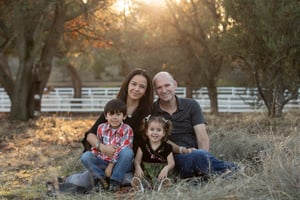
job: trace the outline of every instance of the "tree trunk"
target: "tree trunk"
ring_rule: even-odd
[[[278,118],[282,117],[283,111],[283,110],[285,103],[284,89],[282,88],[276,88],[275,88],[273,93],[272,91],[272,101],[268,102],[269,106],[270,105],[268,109],[268,116],[272,118]]]
[[[74,90],[74,96],[72,97],[77,98],[81,98],[81,88],[82,86],[80,77],[77,72],[73,65],[69,64],[67,65],[66,66],[66,67],[70,75],[72,81],[72,85]]]
[[[193,87],[190,85],[186,85],[186,97],[189,98],[193,98]]]
[[[52,26],[50,27],[50,31],[46,39],[45,44],[42,50],[42,54],[40,60],[40,66],[41,68],[39,72],[39,75],[41,82],[40,94],[42,95],[43,93],[43,89],[45,88],[49,78],[51,71],[52,65],[52,61],[54,57],[58,51],[58,43],[64,31],[65,6],[64,5],[63,1],[58,1],[60,2],[56,3],[55,13]]]
[[[64,1],[59,1],[54,5],[56,5],[54,18],[42,50],[39,64],[34,65],[34,60],[36,60],[37,56],[34,52],[38,47],[42,41],[35,41],[32,34],[24,33],[24,28],[22,24],[22,19],[19,20],[18,27],[19,25],[18,31],[20,35],[17,39],[20,64],[15,84],[15,89],[12,96],[11,113],[11,118],[18,120],[25,121],[32,117],[40,112],[42,94],[50,75],[52,65],[52,61],[57,49],[58,42],[64,30],[63,28],[64,22]],[[37,29],[39,27],[32,27]]]
[[[2,73],[0,73],[0,82],[5,90],[10,99],[11,101],[14,89],[14,83],[12,78],[12,74],[9,66],[7,61],[7,57],[1,53],[0,54],[0,71],[2,71]]]
[[[32,76],[31,71],[33,63],[32,59],[25,61],[20,61],[20,69],[17,76],[15,84],[14,91],[12,97],[11,109],[11,113],[10,115],[11,119],[25,121],[29,118],[33,117],[33,99],[34,99],[31,92],[32,82]]]
[[[211,114],[216,115],[218,115],[219,111],[218,113],[218,94],[217,90],[216,83],[212,81],[210,81],[207,85],[209,99],[210,99]]]
[[[122,66],[121,72],[122,70],[121,74],[125,77],[127,76],[130,71],[128,63],[125,59],[125,58],[122,57],[124,56],[120,57],[121,61],[121,68]]]
[[[25,121],[33,115],[33,111],[31,109],[33,108],[31,99],[33,99],[31,95],[32,79],[32,71],[34,59],[34,55],[35,43],[33,33],[33,29],[37,27],[35,25],[31,31],[27,29],[23,13],[22,12],[22,8],[23,4],[20,4],[14,8],[14,14],[16,15],[16,19],[13,25],[15,29],[18,34],[16,38],[16,51],[19,58],[19,67],[17,73],[13,92],[11,98],[11,113],[10,118],[17,120]]]
[[[76,70],[73,66],[74,65],[69,64],[67,66],[66,64],[67,70],[68,70],[72,81],[72,85],[74,90],[74,98],[78,98],[78,100],[72,101],[72,108],[79,108],[81,107],[81,103],[82,101],[80,100],[81,96],[81,81],[79,76]],[[73,105],[74,104],[76,105]]]

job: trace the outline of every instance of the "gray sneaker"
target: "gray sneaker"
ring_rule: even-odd
[[[121,183],[117,181],[111,179],[110,182],[109,189],[107,189],[111,192],[115,192],[119,190],[121,185]]]

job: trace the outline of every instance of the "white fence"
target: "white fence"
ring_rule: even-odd
[[[53,91],[49,91],[43,95],[41,105],[41,112],[99,112],[103,111],[105,104],[111,99],[115,97],[119,90],[118,86],[108,88],[82,88],[82,98],[73,98],[74,92],[73,88],[54,88]],[[263,111],[264,109],[263,103],[257,98],[257,90],[253,89],[238,87],[218,87],[218,104],[219,112],[252,112]],[[204,112],[210,112],[210,102],[206,88],[201,88],[201,89],[193,91],[193,97],[200,105]],[[3,88],[0,88],[0,112],[10,112],[10,100]],[[284,110],[295,109],[300,109],[300,99],[296,99],[289,102],[289,104],[285,105]],[[176,94],[181,97],[186,97],[186,90],[183,86],[176,89]]]

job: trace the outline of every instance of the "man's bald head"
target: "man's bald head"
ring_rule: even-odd
[[[158,78],[168,79],[169,81],[174,82],[175,82],[174,78],[173,77],[170,73],[165,71],[160,71],[162,72],[159,72],[153,77],[152,82],[154,87],[155,87],[155,83]]]

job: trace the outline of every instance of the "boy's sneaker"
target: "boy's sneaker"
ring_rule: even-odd
[[[132,186],[135,192],[142,192],[143,194],[144,190],[144,187],[140,178],[138,177],[133,177],[131,182],[131,186]]]
[[[56,192],[55,187],[53,182],[49,181],[47,181],[46,184],[47,192],[47,196],[52,197],[56,197]]]
[[[117,181],[111,179],[110,182],[109,189],[107,189],[111,192],[115,192],[119,190],[121,183]]]
[[[170,187],[172,183],[170,179],[169,178],[165,178],[161,180],[158,186],[157,191],[165,190]]]
[[[109,188],[109,186],[105,179],[101,178],[98,178],[97,181],[96,186],[95,184],[96,192],[98,192],[102,189],[104,190],[108,190]],[[101,189],[100,188],[101,186]]]

